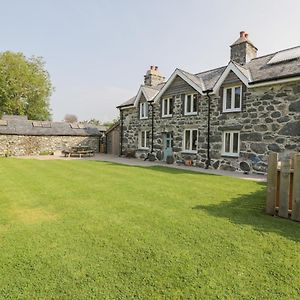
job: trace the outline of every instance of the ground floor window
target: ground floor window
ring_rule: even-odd
[[[223,137],[223,155],[231,156],[235,156],[235,157],[239,156],[240,146],[240,133],[235,131],[230,131],[228,132],[224,132]]]
[[[147,149],[149,148],[150,132],[151,131],[145,130],[144,130],[140,132],[139,137],[139,148],[142,149]]]
[[[184,140],[183,149],[184,151],[193,152],[197,152],[197,146],[198,134],[198,130],[196,129],[186,129],[184,132]]]

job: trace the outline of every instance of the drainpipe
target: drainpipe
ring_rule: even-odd
[[[154,149],[154,107],[153,102],[150,102],[151,110],[151,115],[152,119],[151,122],[151,153],[153,153]]]
[[[208,98],[208,107],[207,130],[207,159],[205,169],[208,169],[211,164],[210,149],[210,124],[211,106],[211,98],[209,93],[213,92],[211,91],[213,90],[207,90],[203,92],[206,93],[206,94]]]
[[[123,146],[123,112],[121,108],[120,109],[120,155],[118,156],[122,156],[123,154],[123,150],[122,152]]]

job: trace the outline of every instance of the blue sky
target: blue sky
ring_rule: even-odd
[[[34,55],[43,57],[55,89],[50,101],[54,120],[61,120],[67,112],[77,115],[81,120],[95,118],[105,121],[113,119],[118,113],[115,106],[125,101],[136,93],[139,86],[143,81],[143,76],[150,65],[157,65],[162,73],[168,78],[176,67],[195,73],[227,64],[229,60],[229,45],[237,39],[240,31],[244,30],[249,33],[249,37],[259,50],[260,56],[286,48],[300,45],[299,22],[300,1],[296,0],[260,0],[244,1],[224,0],[196,1],[192,0],[178,1],[142,1],[113,1],[89,0],[83,1],[51,0],[2,1],[0,23],[1,51],[19,51],[28,56]]]

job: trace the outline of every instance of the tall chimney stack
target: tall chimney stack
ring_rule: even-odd
[[[240,37],[230,46],[231,48],[231,54],[230,59],[242,65],[246,64],[247,63],[257,56],[257,50],[258,50],[254,45],[248,38],[248,34],[244,31],[240,31]]]
[[[150,69],[149,69],[144,77],[144,85],[151,86],[155,86],[165,81],[165,77],[161,75],[158,69],[158,66],[150,66]]]

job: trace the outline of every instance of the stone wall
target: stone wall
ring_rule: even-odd
[[[265,172],[267,156],[270,152],[287,153],[300,151],[300,83],[271,86],[251,88],[246,92],[242,112],[222,113],[220,109],[220,97],[212,94],[211,109],[211,154],[214,167],[229,170],[238,170],[241,161],[247,161],[252,165],[253,170]],[[163,149],[163,132],[173,132],[174,144],[173,148],[175,160],[180,163],[188,156],[192,159],[195,166],[205,167],[207,147],[207,98],[199,95],[199,111],[197,116],[183,116],[182,111],[182,101],[180,95],[176,93],[173,118],[160,118],[160,102],[154,103],[154,150],[159,158]],[[123,109],[124,122],[123,151],[136,150],[136,156],[143,158],[148,151],[138,149],[138,133],[142,130],[151,130],[151,109],[149,113],[149,119],[140,120],[138,114],[138,107]],[[240,132],[240,156],[236,158],[225,157],[221,155],[223,131],[236,130]],[[183,153],[182,148],[184,130],[189,128],[198,129],[198,149],[196,154]]]
[[[17,156],[30,155],[38,155],[43,152],[53,152],[58,150],[62,150],[73,146],[82,145],[87,145],[93,148],[97,152],[99,152],[99,137],[85,136],[35,136],[13,135],[0,135],[0,156],[9,155]]]

